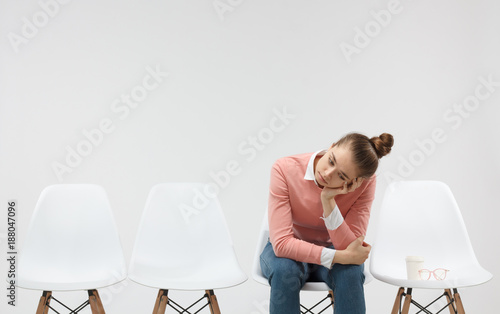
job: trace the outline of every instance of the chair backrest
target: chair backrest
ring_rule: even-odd
[[[126,278],[126,267],[121,245],[111,209],[106,193],[101,186],[90,184],[59,184],[48,186],[42,191],[33,214],[23,246],[20,252],[19,261],[18,285],[25,288],[47,290],[78,290],[95,289],[113,284]]]
[[[257,244],[254,256],[252,271],[252,276],[254,280],[262,284],[268,285],[267,280],[262,273],[260,265],[260,255],[268,241],[269,235],[268,213],[267,209],[266,209],[260,228]]]
[[[162,183],[154,186],[149,193],[142,216],[136,238],[129,269],[129,278],[139,283],[160,288],[168,288],[167,283],[172,283],[174,279],[179,280],[189,277],[203,265],[219,262],[219,266],[226,265],[228,273],[234,270],[233,283],[219,281],[219,285],[234,285],[246,280],[246,276],[239,268],[234,251],[233,245],[223,212],[216,196],[212,194],[209,185],[201,183]],[[196,286],[187,284],[180,288],[187,289]],[[157,271],[155,275],[151,273],[153,269]]]
[[[391,183],[386,190],[381,209],[371,256],[370,270],[375,277],[380,279],[386,277],[406,279],[406,271],[405,256],[423,256],[425,261],[424,266],[429,269],[440,268],[445,268],[458,271],[467,265],[479,265],[474,253],[465,225],[457,204],[450,189],[446,184],[436,181],[405,181]],[[449,276],[454,276],[451,271]]]

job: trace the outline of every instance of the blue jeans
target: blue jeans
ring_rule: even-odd
[[[365,279],[363,272],[365,266],[361,265],[351,265],[335,264],[330,270],[321,265],[312,264],[301,262],[286,258],[280,258],[275,255],[271,244],[269,241],[260,256],[260,263],[263,274],[268,280],[271,287],[270,308],[270,314],[300,314],[300,290],[307,281],[322,281],[326,283],[333,292],[335,300],[334,309],[334,314],[362,314],[366,313],[363,284]]]

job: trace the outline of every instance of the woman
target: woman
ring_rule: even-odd
[[[332,145],[328,150],[286,157],[277,160],[272,168],[268,209],[269,214],[270,240],[260,256],[261,268],[271,287],[270,314],[291,314],[300,313],[299,292],[306,281],[324,281],[333,291],[335,299],[334,310],[335,314],[350,314],[365,313],[363,262],[368,258],[371,247],[363,241],[367,229],[376,183],[375,173],[379,159],[389,153],[393,144],[393,135],[384,133],[378,137],[369,138],[359,133],[350,133]]]

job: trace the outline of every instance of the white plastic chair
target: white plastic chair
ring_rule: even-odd
[[[52,299],[71,310],[52,296],[52,291],[88,290],[89,299],[72,312],[77,312],[90,303],[92,313],[105,313],[97,289],[117,283],[126,278],[126,267],[121,245],[111,209],[104,189],[98,185],[86,184],[61,184],[48,186],[42,191],[31,219],[27,234],[19,256],[18,278],[17,286],[22,288],[44,290],[36,313],[48,313],[49,309],[54,309],[49,305]]]
[[[248,279],[239,266],[225,219],[217,198],[209,192],[209,185],[198,183],[164,183],[153,186],[148,197],[137,234],[129,268],[129,278],[133,281],[146,286],[159,289],[153,313],[165,313],[167,304],[175,309],[179,308],[185,311],[204,298],[202,298],[187,308],[183,308],[167,296],[168,290],[204,290],[207,303],[212,313],[221,313],[213,289],[226,288],[241,284]]]
[[[268,279],[263,275],[260,264],[260,256],[269,239],[269,234],[268,211],[266,210],[261,225],[257,246],[255,251],[252,272],[253,279],[257,282],[264,285],[269,286]],[[334,299],[333,291],[331,291],[326,283],[322,282],[306,282],[300,291],[311,291],[328,292],[327,296],[326,296],[312,307],[308,308],[301,304],[301,307],[304,312],[302,313],[313,313],[312,310],[328,299],[330,299],[330,301],[326,308],[324,308],[318,313],[322,313],[325,309],[331,305],[333,309]],[[364,274],[365,276],[365,285],[369,283],[372,279],[372,277],[368,269],[366,268],[367,264],[365,264]]]
[[[478,285],[486,282],[492,278],[491,274],[480,266],[475,255],[463,220],[457,204],[450,189],[446,184],[436,181],[405,181],[391,183],[386,190],[377,227],[377,232],[371,255],[371,271],[374,277],[384,282],[400,287],[392,310],[392,314],[401,313],[401,301],[405,297],[402,312],[407,314],[412,303],[425,313],[431,313],[427,308],[431,305],[423,306],[411,299],[412,288],[433,289],[444,289],[443,297],[447,298],[448,304],[442,309],[449,307],[450,313],[464,313],[464,309],[458,292],[458,288]],[[438,268],[449,269],[445,280],[407,280],[405,256],[420,256],[424,258],[424,268],[432,270]]]

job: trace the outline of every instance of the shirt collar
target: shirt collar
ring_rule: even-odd
[[[316,152],[311,156],[306,169],[304,177],[305,180],[314,180],[315,184],[319,186],[315,178],[314,171],[314,161],[317,155],[319,154],[323,155],[326,151],[327,150],[321,150]]]

